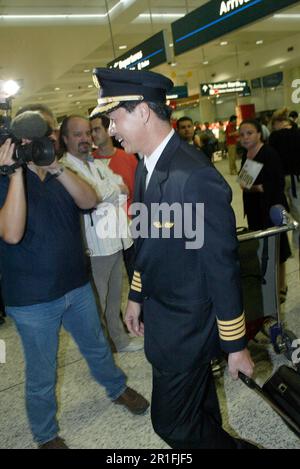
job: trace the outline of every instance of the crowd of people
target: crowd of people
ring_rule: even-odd
[[[40,448],[68,448],[60,437],[56,414],[57,407],[55,394],[58,336],[61,325],[73,336],[96,381],[105,388],[108,398],[115,404],[126,407],[133,414],[144,414],[149,406],[148,400],[126,385],[126,375],[115,364],[113,352],[134,352],[144,348],[153,369],[151,416],[154,430],[171,448],[255,448],[252,444],[232,437],[223,430],[211,369],[211,361],[222,350],[227,354],[230,374],[237,380],[239,370],[251,377],[254,366],[246,346],[246,333],[241,294],[234,215],[230,206],[231,190],[212,163],[215,151],[228,158],[230,175],[238,174],[236,163],[238,143],[244,149],[242,164],[248,159],[262,163],[264,167],[249,190],[242,186],[244,207],[249,229],[256,230],[271,226],[268,209],[275,204],[283,204],[297,220],[300,209],[297,196],[299,171],[289,155],[300,151],[300,140],[295,113],[274,113],[270,135],[255,119],[243,121],[237,129],[237,117],[232,114],[226,127],[220,121],[218,139],[207,121],[203,127],[187,116],[177,119],[175,132],[170,123],[171,110],[163,102],[172,82],[158,73],[97,69],[102,89],[99,103],[90,118],[72,114],[64,119],[58,133],[56,119],[50,109],[39,104],[20,109],[18,116],[37,111],[48,124],[56,149],[56,157],[50,165],[40,167],[31,161],[0,181],[0,229],[1,283],[6,313],[15,323],[23,345],[26,365],[26,407],[32,434]],[[156,227],[168,229],[172,235],[167,239],[160,236],[133,240],[129,228],[131,202],[143,202],[147,206],[156,201],[178,204],[204,202],[208,208],[205,219],[206,241],[200,249],[185,249],[186,238],[177,239],[173,232],[174,220],[151,220]],[[290,254],[287,238],[283,236],[281,246],[281,278],[280,289],[283,301],[287,291],[284,264]],[[0,149],[0,164],[13,165],[14,145],[9,138]],[[129,298],[124,323],[121,307],[124,262],[129,284]],[[116,148],[119,141],[124,149]]]
[[[191,118],[187,116],[180,117],[176,122],[176,129],[182,139],[199,149],[213,162],[215,152],[219,152],[222,159],[228,156],[229,164],[229,171],[230,175],[237,175],[238,172],[236,164],[237,154],[237,148],[239,140],[239,133],[237,129],[237,116],[231,115],[226,126],[223,121],[219,121],[216,126],[206,122],[202,125],[197,121],[193,122]]]
[[[249,159],[263,164],[262,169],[254,181],[251,188],[246,188],[242,186],[243,194],[244,211],[247,218],[249,229],[258,230],[273,226],[269,214],[270,206],[278,204],[282,205],[296,221],[300,222],[299,204],[297,194],[299,188],[300,162],[299,158],[300,150],[300,131],[297,124],[298,114],[295,110],[290,112],[285,108],[272,113],[268,127],[266,122],[254,119],[246,120],[239,125],[240,145],[246,150],[242,158],[242,165]],[[281,303],[285,302],[288,289],[286,281],[286,273],[285,262],[291,255],[290,245],[286,234],[282,234],[280,238],[279,294]],[[294,238],[294,247],[299,248],[299,233],[297,229],[293,234]]]
[[[223,122],[218,122],[218,139],[212,130],[211,125],[206,121],[203,126],[198,122],[193,123],[192,119],[186,116],[179,118],[176,124],[179,135],[188,143],[202,150],[212,161],[214,152],[220,150],[223,159],[228,157],[230,175],[238,175],[246,160],[252,160],[263,164],[263,168],[250,188],[241,187],[243,191],[243,204],[249,230],[260,230],[272,226],[269,214],[270,206],[278,204],[282,205],[296,221],[300,223],[300,209],[298,193],[300,188],[299,176],[300,172],[300,133],[298,126],[298,112],[284,108],[257,118],[248,119],[240,123],[238,128],[236,115],[230,116],[225,127]],[[281,235],[279,285],[280,301],[284,303],[288,288],[286,281],[285,263],[291,254],[291,249],[286,235]],[[299,248],[299,231],[294,231],[293,236],[294,247]],[[237,155],[241,155],[241,168],[237,166]]]

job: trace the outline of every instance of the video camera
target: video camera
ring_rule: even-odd
[[[11,174],[19,167],[32,161],[38,166],[48,166],[55,160],[55,150],[53,141],[49,137],[52,131],[43,116],[37,111],[25,111],[17,116],[12,121],[10,115],[11,107],[11,103],[10,99],[0,100],[0,109],[5,112],[0,121],[0,147],[10,137],[15,144],[15,148],[13,158],[16,162],[11,165],[6,165],[0,166],[0,175],[7,175]],[[23,143],[23,139],[30,140],[30,143]]]

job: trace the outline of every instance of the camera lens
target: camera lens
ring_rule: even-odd
[[[55,150],[53,141],[46,137],[41,137],[43,138],[33,140],[32,145],[32,154],[31,158],[34,163],[38,166],[47,166],[53,163],[55,156]]]

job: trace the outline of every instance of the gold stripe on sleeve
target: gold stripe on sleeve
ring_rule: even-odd
[[[244,337],[245,336],[245,332],[243,332],[240,334],[229,338],[221,337],[220,336],[221,340],[229,342],[230,341],[235,341],[240,339]]]
[[[239,339],[243,337],[246,333],[245,319],[245,315],[244,313],[237,318],[233,320],[226,321],[217,319],[217,321],[219,332],[219,336],[221,340],[226,341],[234,341]]]
[[[238,322],[239,322],[243,319],[245,319],[245,315],[243,312],[239,317],[233,320],[226,321],[217,319],[219,327],[220,326],[229,326],[234,325]]]

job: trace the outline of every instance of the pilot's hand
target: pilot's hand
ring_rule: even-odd
[[[228,357],[228,361],[229,373],[234,380],[238,379],[238,372],[240,371],[249,377],[251,377],[253,373],[254,368],[254,364],[251,358],[249,351],[245,348],[244,350],[234,353],[230,353]]]

